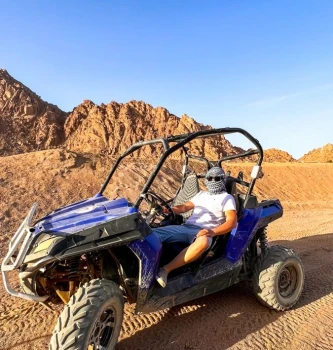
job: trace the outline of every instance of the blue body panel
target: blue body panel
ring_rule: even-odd
[[[244,209],[242,218],[238,223],[237,230],[232,231],[231,235],[228,242],[225,252],[225,257],[231,262],[236,262],[240,259],[254,236],[259,229],[268,225],[269,223],[277,218],[282,216],[283,209],[280,203],[277,201],[266,207],[262,205],[254,209]]]
[[[35,226],[35,235],[41,232],[49,232],[55,235],[67,235],[76,233],[119,217],[123,217],[133,213],[138,212],[136,208],[131,207],[129,203],[126,199],[122,198],[114,200],[110,200],[100,195],[72,204],[54,211],[37,222]]]
[[[252,239],[255,227],[258,221],[260,214],[260,210],[256,209],[249,209],[244,211],[242,219],[238,223],[237,230],[232,231],[226,248],[225,255],[228,260],[232,262],[238,261],[242,254],[242,253],[246,246],[246,243]]]
[[[136,311],[141,310],[148,298],[149,292],[152,288],[155,282],[155,278],[157,271],[162,248],[162,245],[159,239],[152,233],[146,237],[144,241],[136,241],[129,244],[129,246],[139,259],[141,263],[141,267],[139,272],[140,276],[136,304]]]

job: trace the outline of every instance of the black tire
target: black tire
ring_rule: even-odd
[[[37,286],[36,281],[39,271],[38,271],[34,273],[29,277],[24,279],[20,279],[20,286],[23,292],[29,295],[38,295],[37,292]],[[33,264],[28,263],[27,265],[28,267],[32,265]],[[22,272],[22,269],[19,271]]]
[[[23,292],[29,295],[38,295],[36,291],[36,287],[34,278],[26,278],[21,280],[20,281],[20,285]]]
[[[299,299],[304,287],[304,270],[302,262],[295,252],[291,249],[280,246],[273,246],[268,248],[264,256],[259,258],[255,266],[253,276],[253,283],[254,291],[257,297],[262,304],[272,309],[280,311],[284,311],[289,309],[295,305]]]
[[[90,348],[99,349],[99,345],[106,349],[114,349],[118,339],[122,324],[124,303],[122,294],[118,286],[114,282],[103,279],[96,279],[88,282],[78,289],[78,291],[72,296],[59,317],[55,328],[52,335],[49,347],[50,350],[86,350],[89,346],[95,344]]]

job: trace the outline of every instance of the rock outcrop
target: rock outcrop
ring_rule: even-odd
[[[309,152],[303,156],[299,159],[299,162],[333,162],[333,144],[326,144],[326,145],[320,148],[315,149]]]
[[[288,152],[273,148],[272,148],[264,151],[264,161],[267,162],[296,162],[296,158],[295,160]]]
[[[62,111],[56,106],[48,103],[44,101],[27,87],[10,76],[6,70],[0,69],[0,155],[7,155],[58,147],[64,142],[64,132],[63,127],[66,117],[66,113]]]
[[[145,139],[146,140],[172,135],[183,134],[201,130],[211,129],[211,127],[198,123],[188,116],[184,115],[180,118],[172,114],[166,109],[162,107],[158,107],[154,108],[150,105],[141,101],[131,101],[125,104],[119,103],[113,101],[106,105],[103,104],[99,106],[90,101],[85,101],[74,109],[67,119],[65,124],[66,146],[68,150],[84,153],[106,153],[112,155],[119,155],[135,142]],[[204,155],[210,159],[219,159],[223,155],[236,153],[236,148],[222,136],[209,139],[198,139],[190,143],[191,153]],[[140,151],[136,152],[136,156],[152,156],[157,147],[145,147]]]

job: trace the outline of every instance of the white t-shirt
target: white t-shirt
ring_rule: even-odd
[[[222,224],[226,221],[225,211],[236,210],[236,205],[233,196],[225,192],[218,194],[212,195],[205,191],[201,191],[193,197],[190,201],[194,204],[194,208],[193,213],[190,218],[186,222],[186,224],[198,226],[204,228],[214,228]]]

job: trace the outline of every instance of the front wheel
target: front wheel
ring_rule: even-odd
[[[301,261],[295,252],[291,249],[280,246],[273,246],[268,248],[264,256],[259,259],[255,266],[253,276],[253,283],[254,291],[257,297],[262,304],[272,309],[284,311],[294,306],[299,299],[304,286],[304,269]]]
[[[114,282],[103,279],[96,279],[88,282],[78,289],[60,315],[51,339],[49,348],[50,350],[99,349],[114,349],[118,339],[122,324],[124,303],[122,294],[118,286]]]

